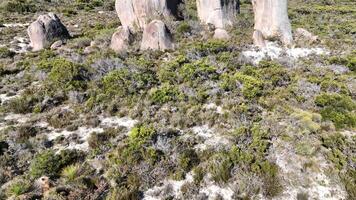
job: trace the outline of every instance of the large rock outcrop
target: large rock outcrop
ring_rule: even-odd
[[[178,11],[178,6],[181,0],[116,0],[116,10],[121,22],[124,27],[128,27],[132,32],[137,30],[144,29],[147,24],[151,21],[155,19],[160,19],[174,17],[176,16]]]
[[[128,49],[130,44],[133,42],[133,37],[129,29],[126,27],[120,26],[117,30],[113,35],[111,39],[111,43],[110,48],[114,50],[117,53],[123,53],[127,52]]]
[[[154,20],[146,26],[145,30],[144,28],[143,36],[141,44],[141,50],[159,50],[163,51],[169,49],[173,49],[174,47],[171,35],[165,24],[160,20]]]
[[[238,0],[197,0],[197,6],[198,16],[201,22],[205,24],[211,24],[215,26],[215,28],[218,28],[223,29],[227,26],[232,25],[235,17],[238,12]]]
[[[291,26],[288,16],[288,0],[252,0],[255,18],[255,25],[254,27],[255,31],[260,31],[265,39],[274,38],[279,38],[284,45],[291,45],[293,41]]]
[[[50,47],[53,43],[59,40],[65,40],[70,38],[70,35],[68,31],[57,16],[58,15],[56,15],[52,13],[47,13],[49,14],[39,16],[37,20],[35,22],[31,23],[27,30],[31,43],[32,50],[35,51],[41,50],[41,49]]]

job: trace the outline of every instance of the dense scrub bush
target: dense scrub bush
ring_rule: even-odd
[[[117,70],[111,72],[103,78],[103,88],[106,95],[111,96],[116,96],[123,97],[129,95],[139,94],[142,90],[150,88],[156,81],[154,75],[148,71],[131,71],[125,68]]]
[[[324,120],[328,120],[332,121],[337,128],[354,127],[356,126],[356,114],[353,112],[356,108],[356,104],[352,99],[350,96],[343,95],[337,94],[329,94],[325,93],[316,97],[315,103],[322,108],[320,112]]]
[[[37,5],[36,7],[36,2],[33,0],[9,0],[2,2],[0,5],[1,6],[0,8],[5,11],[8,12],[26,13],[27,12],[36,12],[38,9]]]
[[[152,126],[146,125],[141,125],[132,129],[129,134],[129,138],[126,141],[126,146],[118,149],[118,152],[112,158],[113,162],[119,165],[128,165],[135,164],[141,161],[145,158],[149,161],[153,161],[157,158],[155,154],[156,154],[155,150],[150,147],[151,139],[156,132],[156,131]]]
[[[355,72],[356,70],[356,51],[354,50],[351,54],[344,56],[333,56],[328,59],[328,62],[331,64],[338,64],[347,66],[351,71]]]
[[[68,90],[66,91],[73,90],[81,90],[85,88],[86,86],[86,80],[88,80],[90,76],[88,70],[83,66],[63,59],[59,59],[54,61],[53,65],[48,77],[49,84],[53,87],[57,89]]]
[[[64,167],[72,164],[83,158],[83,156],[81,152],[69,150],[63,150],[58,154],[56,153],[52,150],[47,150],[45,151],[40,153],[35,156],[31,163],[29,170],[31,176],[35,178],[37,178],[44,175],[51,177],[58,177],[58,176],[61,172],[61,171]]]
[[[32,91],[28,92],[30,93],[26,93],[26,92],[19,97],[17,97],[11,100],[6,104],[7,110],[17,114],[24,114],[33,112],[37,103],[41,101],[42,97],[40,95],[36,94],[32,94]]]
[[[5,47],[1,47],[0,50],[0,58],[10,58],[14,56],[15,54],[16,53],[9,50],[9,49]]]
[[[152,88],[149,93],[150,97],[151,100],[153,104],[162,104],[167,103],[172,101],[176,101],[180,99],[182,99],[183,96],[182,95],[177,87],[177,86],[166,84],[163,85],[157,88]]]

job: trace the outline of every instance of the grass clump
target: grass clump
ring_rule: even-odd
[[[6,190],[6,195],[9,197],[13,197],[13,196],[17,197],[28,192],[29,191],[31,187],[31,183],[30,182],[23,179],[19,179],[10,184]]]
[[[79,164],[73,164],[75,165],[70,165],[64,168],[61,173],[61,176],[64,177],[67,182],[73,182],[75,179],[79,177],[79,175],[80,169],[81,169]]]

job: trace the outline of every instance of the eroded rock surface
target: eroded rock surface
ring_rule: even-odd
[[[37,51],[46,48],[50,47],[53,43],[59,40],[65,40],[70,38],[70,35],[67,29],[62,23],[60,19],[53,13],[47,13],[49,14],[39,16],[37,20],[35,22],[31,23],[27,31],[31,42],[31,46],[33,51]]]
[[[178,11],[178,6],[181,0],[144,0],[146,1],[140,0],[116,0],[116,5],[115,5],[117,13],[123,26],[128,28],[133,31],[137,30],[144,29],[149,22],[154,19],[159,19],[175,17]]]
[[[126,52],[129,47],[129,46],[133,41],[133,39],[130,30],[126,27],[127,28],[120,26],[117,30],[112,36],[110,48],[114,50],[115,52],[120,53]]]
[[[159,20],[155,20],[148,24],[144,31],[141,46],[141,50],[149,50],[147,49],[156,50],[162,50],[173,49],[174,45],[173,44],[171,35],[165,24],[161,21]]]
[[[279,38],[284,45],[291,45],[293,41],[291,26],[288,16],[288,0],[254,0],[252,1],[255,17],[255,24],[254,29],[261,32],[265,39],[274,38]]]
[[[211,24],[215,26],[215,28],[224,28],[227,26],[232,25],[233,21],[235,17],[238,12],[238,1],[236,0],[197,0],[197,6],[198,16],[201,22],[205,24]]]

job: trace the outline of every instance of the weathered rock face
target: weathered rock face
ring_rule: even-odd
[[[110,48],[114,50],[114,51],[118,53],[122,53],[126,52],[129,47],[129,46],[133,41],[132,35],[130,31],[127,27],[122,27],[122,26],[117,29],[117,30],[112,36]]]
[[[288,0],[252,0],[253,7],[255,16],[255,29],[261,32],[264,38],[268,39],[269,38],[279,38],[283,44],[288,45],[292,44],[293,39],[292,35],[291,26],[288,16]]]
[[[162,50],[173,49],[174,47],[171,35],[167,28],[163,22],[159,20],[154,20],[145,27],[143,34],[143,38],[141,44],[141,50],[149,50],[147,49],[156,50]]]
[[[53,43],[59,40],[65,40],[70,38],[70,35],[68,31],[57,16],[53,13],[49,13],[49,14],[39,16],[38,19],[29,26],[27,31],[31,42],[31,46],[33,51],[37,51],[51,46],[52,44]]]
[[[296,40],[304,40],[310,43],[313,43],[318,41],[319,40],[318,36],[317,36],[313,34],[307,30],[303,28],[297,28],[295,31],[295,36]]]
[[[116,5],[115,5],[117,13],[123,26],[128,28],[132,31],[144,29],[147,24],[152,20],[156,19],[160,19],[174,17],[177,15],[178,10],[178,6],[181,0],[116,0]]]
[[[253,40],[255,45],[261,48],[262,48],[266,47],[266,43],[263,36],[262,32],[258,30],[255,30],[253,34]]]
[[[214,34],[213,38],[223,40],[229,40],[231,38],[227,31],[224,29],[216,29],[214,33]]]
[[[232,25],[233,21],[235,17],[238,12],[238,0],[197,0],[197,4],[198,18],[199,16],[200,21],[206,24],[211,24],[215,26],[215,28],[224,28],[227,26]]]

